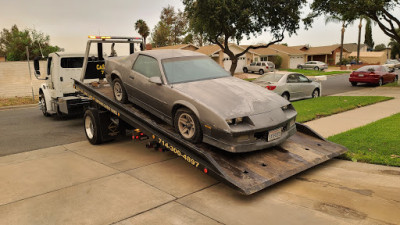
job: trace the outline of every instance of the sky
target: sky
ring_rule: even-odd
[[[48,0],[0,0],[0,29],[6,28],[10,29],[12,25],[16,24],[19,28],[34,28],[50,35],[50,43],[65,49],[68,52],[84,52],[88,35],[134,36],[140,36],[134,29],[134,23],[139,19],[143,19],[152,31],[159,19],[162,8],[170,5],[175,7],[175,9],[184,9],[181,0],[99,0],[70,0],[66,1]],[[340,43],[340,35],[341,25],[333,23],[325,24],[323,15],[313,22],[312,29],[304,30],[303,26],[298,30],[297,34],[290,37],[286,36],[282,43],[286,43],[290,45],[288,46],[310,44],[312,46],[330,45]],[[345,43],[356,43],[358,36],[358,21],[346,30],[345,37]],[[389,39],[380,29],[377,25],[372,27],[375,45],[382,43],[387,44]],[[248,41],[246,37],[239,44],[256,44],[262,42],[268,42],[272,40],[268,33],[264,33],[256,38],[252,36]],[[363,26],[361,42],[364,42],[364,28]],[[306,8],[302,10],[306,13],[310,10]],[[400,11],[394,14],[399,17]]]

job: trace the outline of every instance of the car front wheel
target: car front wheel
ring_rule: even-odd
[[[290,101],[290,97],[288,93],[286,92],[281,95],[281,96],[288,101]]]
[[[382,86],[383,85],[383,81],[382,77],[379,81],[378,86]]]
[[[296,68],[301,69],[302,69],[304,68],[300,65]]]
[[[319,67],[314,67],[314,70],[319,71]]]
[[[50,115],[47,111],[47,107],[45,98],[43,93],[40,93],[39,97],[40,105],[41,103],[41,108],[42,112],[45,117],[49,117]]]
[[[181,108],[179,109],[178,109],[174,117],[174,125],[176,130],[180,135],[182,138],[193,143],[198,143],[202,141],[202,132],[200,123],[196,115],[190,110],[186,108]]]
[[[248,69],[247,68],[243,68],[243,72],[246,73],[248,72]]]
[[[259,72],[260,75],[263,75],[264,74],[264,70],[260,69]]]
[[[312,94],[312,98],[316,98],[319,97],[320,94],[318,89],[315,89]]]

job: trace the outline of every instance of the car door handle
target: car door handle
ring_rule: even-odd
[[[136,77],[129,75],[130,80],[131,79],[134,79]]]

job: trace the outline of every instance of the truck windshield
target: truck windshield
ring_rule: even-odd
[[[201,57],[195,57],[190,57],[166,59],[163,60],[162,63],[164,70],[165,75],[167,79],[169,84],[190,82],[202,80],[212,79],[231,76],[230,74],[214,61],[208,57],[199,56]]]

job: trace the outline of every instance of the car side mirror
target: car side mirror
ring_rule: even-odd
[[[308,78],[308,83],[311,83],[313,81],[309,79]]]
[[[41,74],[40,73],[40,65],[39,60],[42,58],[40,57],[35,57],[34,62],[34,73],[36,78],[39,78]]]
[[[159,85],[163,84],[162,83],[162,81],[160,77],[154,76],[156,77],[150,77],[149,82]]]

